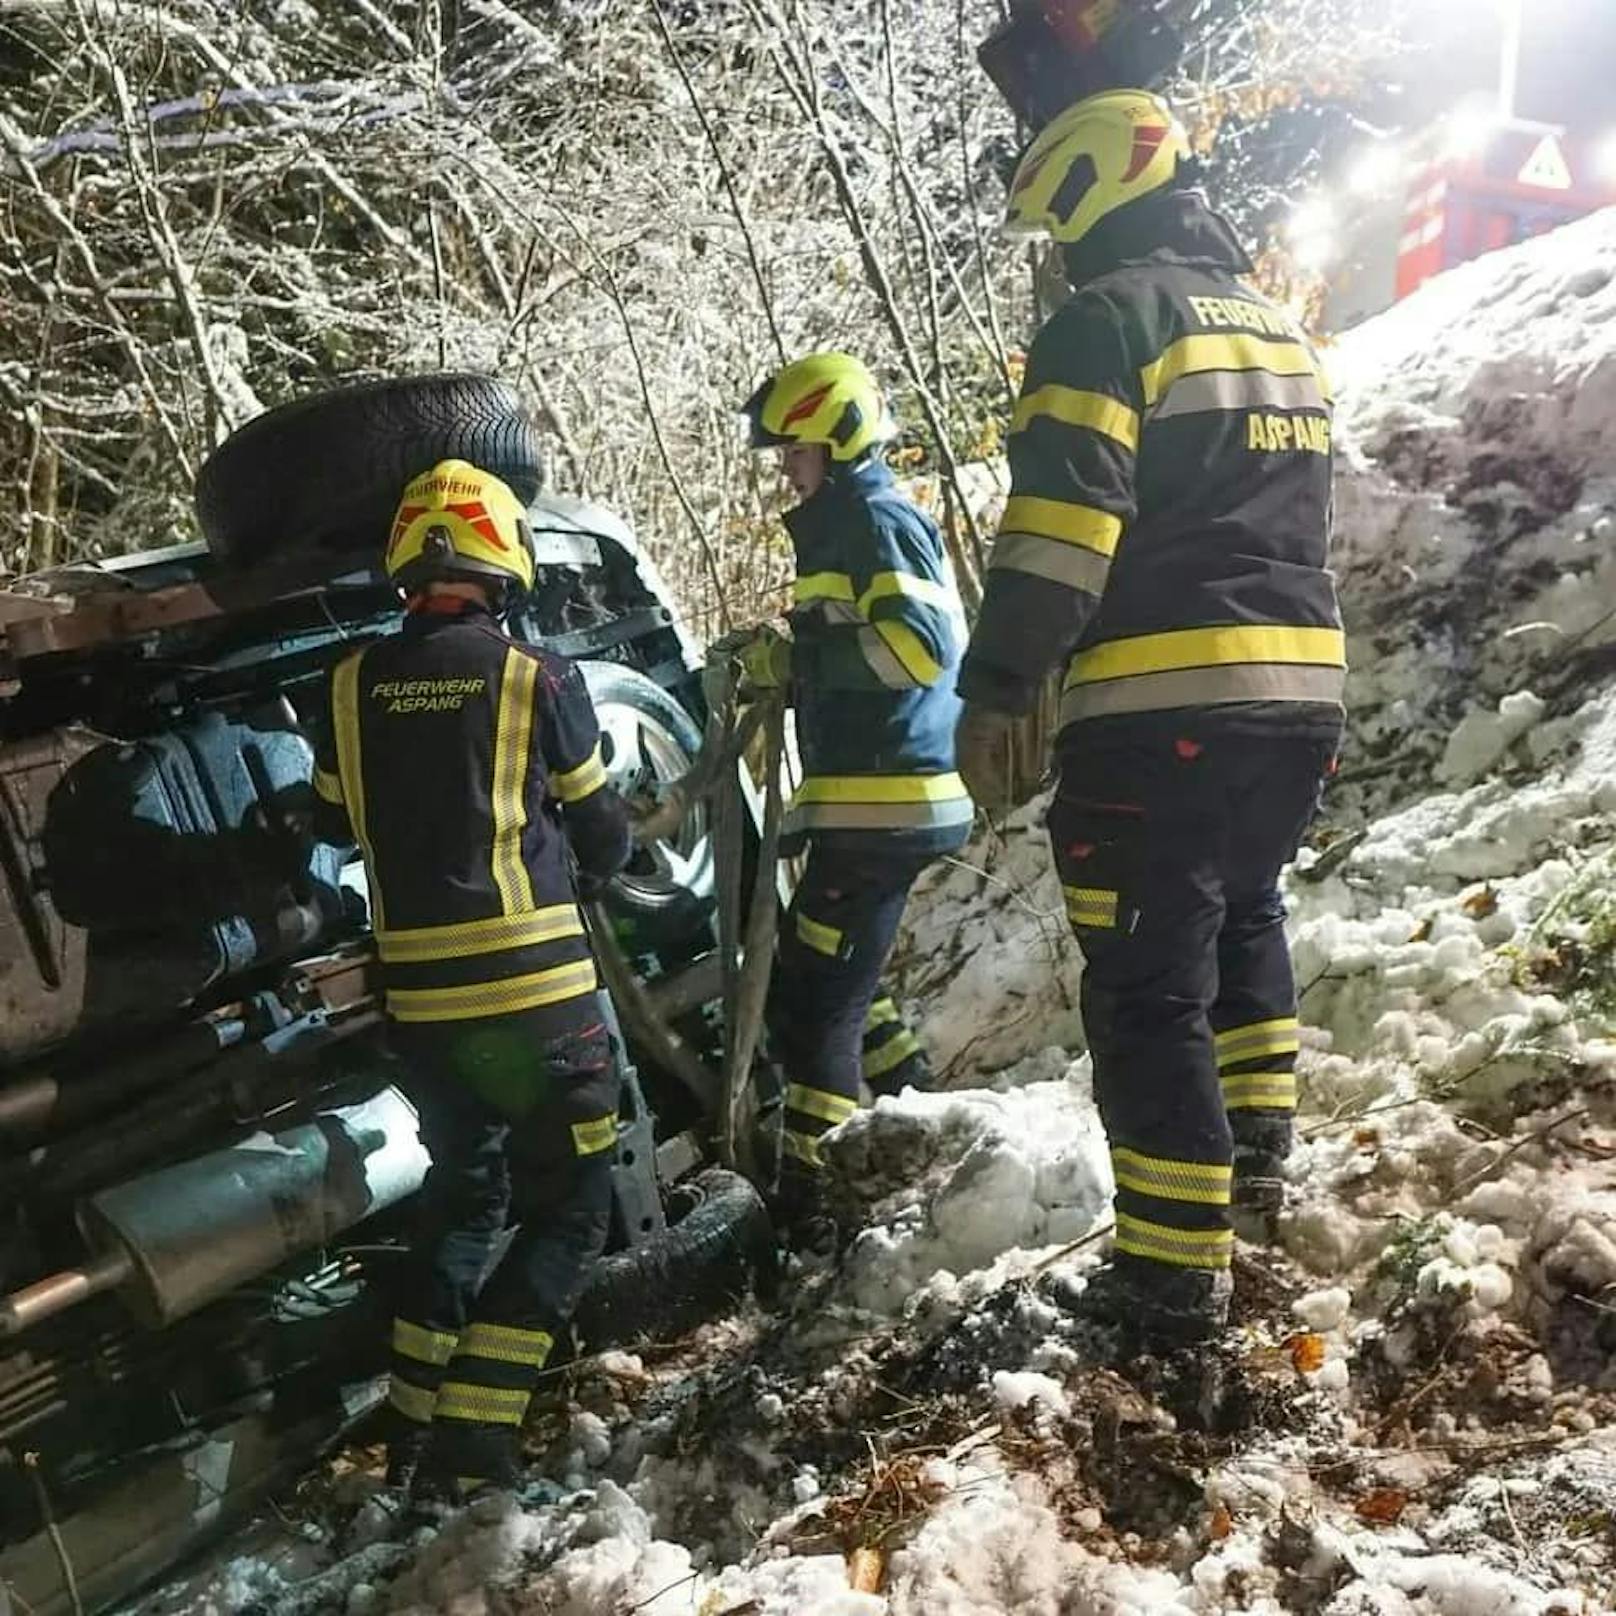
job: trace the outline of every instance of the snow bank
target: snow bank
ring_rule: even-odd
[[[1082,1239],[1108,1216],[1112,1186],[1108,1156],[1085,1065],[1056,1057],[1070,1072],[1058,1082],[1037,1082],[1002,1093],[972,1091],[927,1095],[908,1091],[895,1099],[883,1099],[827,1136],[824,1152],[833,1172],[871,1206],[871,1218],[848,1254],[841,1290],[853,1305],[875,1313],[896,1313],[923,1289],[934,1298],[951,1298],[1004,1281],[1003,1262]]]
[[[1041,798],[1012,815],[1003,832],[979,835],[958,858],[941,861],[921,878],[909,905],[895,956],[901,991],[912,1012],[918,1011],[933,1067],[947,1085],[972,1086],[1050,1045],[1085,1048],[1076,1002],[1081,957],[1065,920],[1063,896],[1042,824],[1048,801]]]
[[[1329,357],[1339,384],[1336,560],[1349,633],[1348,709],[1357,762],[1415,754],[1408,767],[1381,776],[1361,793],[1377,807],[1435,765],[1443,783],[1465,786],[1506,757],[1525,757],[1571,656],[1610,642],[1616,631],[1616,313],[1616,208],[1515,249],[1490,255],[1430,282],[1410,299],[1343,336]]]

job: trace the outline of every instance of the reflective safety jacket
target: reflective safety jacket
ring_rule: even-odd
[[[317,740],[315,790],[323,807],[317,828],[329,840],[357,840],[367,871],[372,919],[391,1016],[401,1023],[457,1022],[555,1007],[562,1022],[597,990],[596,971],[573,892],[567,840],[584,872],[604,878],[621,866],[629,852],[625,810],[606,782],[596,718],[580,673],[567,659],[509,639],[484,610],[474,606],[452,613],[412,612],[400,633],[355,652],[334,668],[329,685],[329,727]]]
[[[790,808],[785,831],[868,848],[874,832],[916,852],[952,850],[967,840],[974,809],[954,764],[953,733],[960,706],[954,687],[963,635],[963,614],[948,576],[940,536],[929,518],[899,494],[891,473],[879,459],[868,458],[834,472],[818,492],[784,517],[796,550],[791,677],[804,781]]]
[[[1345,650],[1333,579],[1327,567],[1332,475],[1330,393],[1320,363],[1293,321],[1236,277],[1252,267],[1225,225],[1192,193],[1146,198],[1113,216],[1067,256],[1077,291],[1040,331],[1032,347],[1010,438],[1012,493],[993,549],[983,605],[959,683],[965,699],[1007,712],[1027,711],[1052,666],[1069,657],[1060,714],[1063,728],[1101,717],[1215,707],[1268,720],[1316,722],[1341,706]]]

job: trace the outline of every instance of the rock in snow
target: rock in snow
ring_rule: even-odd
[[[1340,420],[1339,563],[1352,660],[1348,753],[1317,844],[1288,883],[1303,1022],[1303,1129],[1274,1258],[1250,1254],[1241,1276],[1269,1275],[1227,1357],[1179,1369],[1096,1368],[1065,1308],[1108,1214],[1109,1172],[1075,1013],[1079,961],[1065,930],[1036,805],[924,881],[905,924],[903,991],[952,1087],[880,1102],[827,1137],[829,1163],[863,1223],[844,1264],[775,1342],[754,1346],[747,1378],[713,1380],[693,1428],[667,1414],[570,1410],[562,1449],[614,1477],[561,1501],[490,1500],[428,1529],[381,1573],[344,1585],[351,1610],[514,1616],[1176,1616],[1305,1610],[1325,1616],[1586,1616],[1616,1608],[1610,1501],[1616,1497],[1616,1029],[1616,688],[1605,682],[1616,612],[1616,209],[1452,272],[1333,346]],[[905,1452],[867,1412],[869,1387],[920,1365],[949,1396],[972,1399],[963,1437]],[[294,1610],[285,1581],[236,1560],[187,1609]],[[1241,1439],[1205,1419],[1228,1375],[1273,1376],[1268,1423]],[[882,1593],[853,1591],[832,1520],[857,1522],[888,1550]],[[1190,1467],[1158,1458],[1176,1441],[1200,1443]]]

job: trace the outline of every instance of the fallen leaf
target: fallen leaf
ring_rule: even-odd
[[[1408,943],[1417,943],[1427,941],[1433,929],[1434,921],[1432,917],[1426,917],[1415,929],[1408,938]]]
[[[1325,1361],[1326,1347],[1323,1337],[1313,1332],[1302,1332],[1287,1338],[1284,1345],[1290,1356],[1293,1366],[1298,1374],[1314,1373],[1322,1367]]]
[[[1488,883],[1479,890],[1463,900],[1461,906],[1473,919],[1487,918],[1498,910],[1498,901],[1495,891]]]
[[[1231,1535],[1233,1528],[1232,1515],[1227,1507],[1220,1503],[1212,1512],[1208,1525],[1208,1537],[1215,1542],[1222,1541]]]
[[[884,1560],[880,1551],[869,1548],[858,1548],[849,1556],[848,1571],[851,1591],[869,1593],[878,1593],[884,1576]]]
[[[1366,1148],[1380,1144],[1380,1135],[1374,1127],[1358,1129],[1352,1136],[1353,1144],[1358,1148]]]
[[[1355,1513],[1364,1521],[1376,1524],[1396,1524],[1408,1505],[1409,1495],[1400,1489],[1392,1488],[1382,1488],[1371,1491],[1359,1498],[1355,1504]]]

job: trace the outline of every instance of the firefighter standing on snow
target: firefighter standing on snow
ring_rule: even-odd
[[[574,897],[567,844],[585,875],[604,880],[630,853],[625,809],[606,781],[594,711],[578,670],[563,658],[509,638],[499,621],[533,586],[534,561],[524,508],[504,482],[461,461],[446,461],[408,485],[395,521],[384,565],[406,598],[403,631],[351,655],[334,669],[315,779],[322,835],[361,846],[394,1046],[407,1068],[431,1159],[401,1314],[393,1326],[391,1475],[401,1481],[421,1460],[432,1476],[510,1482],[517,1471],[519,1431],[535,1381],[607,1235],[618,1100],[617,1068],[598,1006],[596,971]],[[482,1272],[513,1205],[522,1227],[479,1295]]]
[[[974,809],[954,765],[953,730],[960,706],[953,688],[962,637],[959,600],[947,578],[940,536],[931,520],[901,496],[878,450],[894,431],[878,389],[862,362],[842,353],[822,353],[796,361],[765,382],[745,405],[753,448],[780,448],[785,473],[801,503],[784,517],[797,559],[791,641],[764,630],[742,649],[742,665],[753,687],[791,686],[804,779],[786,822],[785,848],[810,842],[808,865],[784,921],[768,1013],[772,1039],[787,1076],[782,1203],[784,1221],[807,1226],[818,1219],[818,1137],[858,1109],[861,1074],[880,1090],[924,1075],[923,1056],[889,998],[876,996],[910,888],[927,863],[967,840]]]
[[[1019,164],[1008,208],[1011,229],[1048,234],[1060,245],[1073,294],[1033,343],[1010,438],[1012,489],[958,688],[968,704],[958,734],[960,770],[983,807],[1003,811],[1010,727],[1064,660],[1058,787],[1048,824],[1070,918],[1086,960],[1081,999],[1117,1184],[1115,1259],[1094,1299],[1155,1338],[1191,1339],[1213,1333],[1227,1318],[1233,1204],[1271,1210],[1292,1133],[1299,1023],[1277,879],[1308,823],[1339,743],[1344,643],[1327,553],[1331,503],[1330,402],[1318,363],[1295,325],[1238,279],[1253,267],[1228,228],[1187,183],[1188,144],[1165,102],[1124,89],[1078,101],[1045,126]]]

